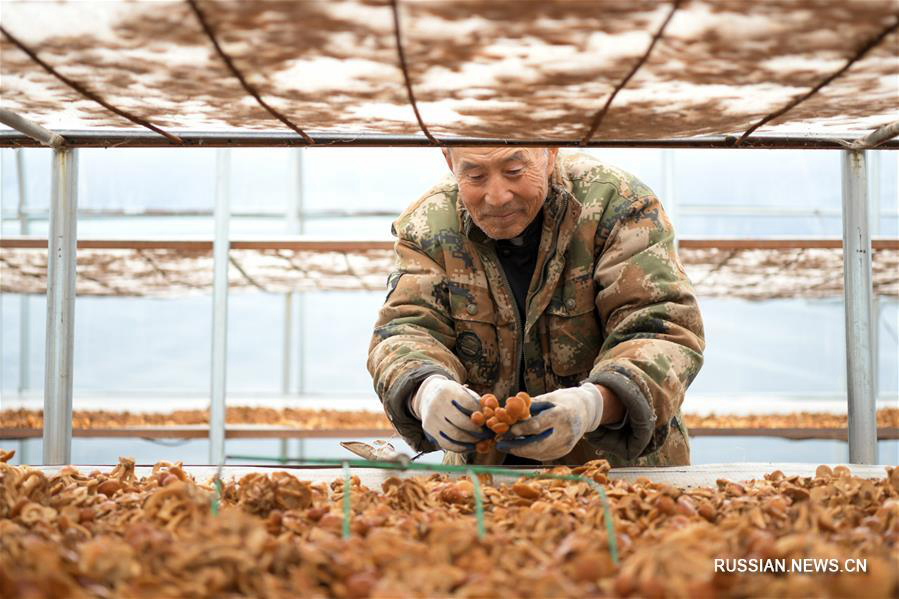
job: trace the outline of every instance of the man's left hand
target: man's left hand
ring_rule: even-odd
[[[596,430],[601,425],[604,403],[603,396],[598,387],[590,383],[585,383],[578,387],[562,389],[534,397],[531,406],[531,418],[517,423],[510,428],[509,432],[497,445],[497,450],[533,460],[546,461],[560,458],[568,454],[586,433]]]

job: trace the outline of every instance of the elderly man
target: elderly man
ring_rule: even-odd
[[[394,222],[396,262],[370,344],[368,367],[389,420],[416,451],[446,450],[446,462],[507,464],[580,463],[600,457],[616,465],[677,465],[689,463],[688,435],[679,410],[686,390],[701,367],[704,344],[702,323],[694,292],[676,253],[673,228],[654,193],[634,177],[584,154],[565,155],[548,148],[481,147],[443,150],[453,177],[428,191]],[[488,454],[474,453],[475,443],[494,435],[469,419],[481,394],[492,393],[502,400],[521,391],[532,395],[531,417],[514,425]]]

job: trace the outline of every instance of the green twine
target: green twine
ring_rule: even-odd
[[[483,473],[520,478],[540,478],[584,482],[598,493],[602,507],[607,531],[610,556],[615,565],[619,565],[619,560],[616,535],[607,496],[603,487],[591,479],[580,475],[563,475],[540,472],[522,472],[518,470],[493,466],[473,465],[462,466],[438,464],[387,462],[379,461],[294,458],[275,458],[263,456],[230,455],[227,459],[255,461],[273,461],[281,463],[288,461],[300,462],[297,467],[305,465],[316,465],[329,466],[342,465],[344,469],[344,482],[345,490],[349,488],[349,467],[389,470],[407,470],[465,474],[471,477],[475,490],[475,506],[479,536],[482,534],[483,520],[483,506],[480,501],[480,486],[475,475]],[[344,493],[344,537],[349,537],[349,492]]]
[[[473,471],[469,470],[468,474],[473,484],[473,489],[475,508],[475,513],[478,538],[483,540],[486,534],[484,518],[483,502],[482,502],[480,482],[477,475]]]
[[[343,503],[342,535],[344,539],[348,539],[350,536],[351,500],[351,481],[350,468],[348,462],[344,461],[343,463],[344,491],[342,505]]]
[[[610,554],[613,564],[618,565],[619,561],[617,542],[614,526],[610,510],[608,499],[604,488],[593,480],[586,477],[582,477],[589,485],[597,491],[600,497],[604,515],[604,521],[606,526],[608,542]]]
[[[213,497],[210,508],[212,516],[217,516],[219,512],[220,503],[222,492],[222,483],[220,478],[216,477],[214,481],[214,492]]]

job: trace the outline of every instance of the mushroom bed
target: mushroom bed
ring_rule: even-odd
[[[0,597],[307,597],[498,596],[549,597],[620,596],[669,597],[836,596],[899,597],[899,468],[887,467],[882,479],[855,478],[847,467],[818,467],[815,477],[786,476],[778,470],[743,484],[719,479],[715,488],[679,488],[641,478],[631,482],[608,479],[609,463],[597,460],[577,468],[555,467],[549,474],[587,476],[604,488],[611,510],[619,563],[615,563],[604,519],[604,503],[593,485],[571,480],[523,478],[511,483],[496,483],[487,475],[480,475],[478,492],[472,480],[441,475],[386,478],[379,489],[366,488],[356,476],[350,478],[349,538],[344,538],[345,480],[341,477],[330,484],[305,481],[286,472],[254,473],[221,484],[220,499],[214,481],[197,481],[178,463],[158,462],[147,477],[137,477],[133,461],[123,458],[112,471],[84,473],[67,466],[52,474],[7,463],[13,454],[0,451]],[[714,564],[772,564],[784,559],[788,570],[805,557],[845,567],[847,559],[865,560],[866,573],[716,572]],[[478,537],[475,492],[481,497],[485,535]]]

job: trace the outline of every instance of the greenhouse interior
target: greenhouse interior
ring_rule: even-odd
[[[0,6],[0,597],[899,597],[899,5],[893,0],[758,2],[723,0],[521,0],[1,1]]]

